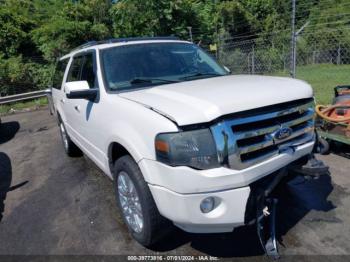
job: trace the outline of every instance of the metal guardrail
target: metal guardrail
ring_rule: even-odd
[[[48,92],[48,90],[39,90],[41,91],[36,91],[25,93],[13,95],[2,97],[0,97],[0,105],[22,101],[35,99],[38,98],[47,96]]]

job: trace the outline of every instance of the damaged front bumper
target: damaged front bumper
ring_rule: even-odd
[[[276,236],[276,212],[278,199],[274,192],[277,186],[280,185],[282,180],[288,176],[302,175],[308,179],[322,175],[329,174],[329,168],[321,161],[316,159],[312,153],[306,157],[294,162],[288,166],[263,179],[251,184],[251,192],[247,204],[245,216],[245,224],[248,225],[256,224],[258,236],[263,249],[269,257],[275,259],[279,258]]]
[[[160,213],[186,232],[195,233],[221,233],[232,232],[234,228],[246,225],[253,224],[256,220],[256,214],[258,207],[260,208],[262,204],[271,194],[273,190],[290,171],[288,170],[295,166],[300,167],[308,163],[308,158],[302,157],[301,160],[294,161],[286,168],[280,168],[276,171],[246,186],[231,189],[221,190],[216,190],[194,193],[184,193],[177,191],[171,190],[166,187],[148,183],[149,187]],[[180,176],[184,174],[188,176],[182,180],[182,189],[190,185],[192,189],[200,188],[201,184],[197,179],[206,179],[206,185],[213,184],[231,179],[234,175],[230,174],[219,176],[213,171],[213,175],[205,175],[197,171],[182,167],[174,168],[158,164],[166,170],[160,174],[164,177],[169,178],[172,174],[169,170]],[[211,197],[215,199],[215,209],[207,213],[203,213],[200,208],[201,202],[205,199]]]

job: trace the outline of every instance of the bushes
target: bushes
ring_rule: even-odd
[[[29,92],[29,91],[47,88],[49,86],[53,67],[51,64],[43,64],[31,62],[24,62],[22,56],[11,57],[7,59],[0,55],[0,95],[3,96],[8,95],[12,95],[18,93]]]
[[[45,88],[49,85],[55,62],[59,57],[68,52],[73,48],[85,42],[92,40],[99,40],[111,37],[111,25],[108,11],[111,5],[110,1],[102,0],[87,0],[75,1],[53,0],[2,0],[0,8],[0,95],[8,95],[26,92]]]
[[[290,61],[290,1],[270,0],[263,1],[251,0],[161,0],[120,0],[116,1],[104,0],[81,0],[77,1],[55,0],[0,0],[0,94],[6,95],[44,88],[49,84],[53,65],[57,58],[68,52],[73,48],[88,41],[115,37],[176,35],[183,39],[189,39],[188,26],[192,27],[193,41],[207,47],[211,44],[217,44],[222,64],[229,66],[234,73],[269,73],[286,69]],[[297,13],[303,14],[297,21],[297,29],[307,21],[311,21],[298,39],[298,63],[301,65],[313,63],[327,63],[346,64],[350,63],[350,36],[349,23],[344,15],[350,12],[350,6],[346,6],[347,0],[338,0],[331,3],[327,0],[320,0],[315,3],[305,0],[299,0]]]

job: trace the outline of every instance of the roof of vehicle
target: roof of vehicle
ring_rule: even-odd
[[[180,42],[189,43],[191,42],[181,40],[177,37],[131,37],[129,38],[117,38],[99,41],[91,41],[79,46],[74,49],[69,53],[61,57],[61,59],[63,59],[71,56],[77,53],[85,50],[94,49],[99,48],[97,49],[102,49],[115,46],[125,45],[139,43],[147,43],[168,42]]]

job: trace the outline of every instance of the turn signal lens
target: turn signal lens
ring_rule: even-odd
[[[155,142],[155,146],[156,150],[161,152],[168,153],[169,151],[169,146],[167,142],[160,140],[156,140]]]

